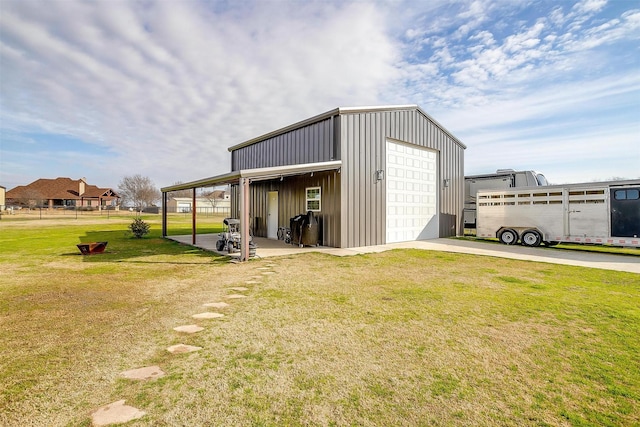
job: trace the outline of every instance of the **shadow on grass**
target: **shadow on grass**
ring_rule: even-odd
[[[88,231],[83,235],[79,237],[79,243],[102,242],[109,242],[104,252],[99,254],[83,255],[79,252],[65,253],[64,256],[83,256],[83,262],[94,262],[98,263],[109,262],[122,262],[148,264],[201,264],[207,259],[212,263],[227,263],[230,258],[208,251],[161,237],[159,232],[153,231],[143,238],[135,238],[131,232],[118,230],[112,231]],[[170,260],[154,259],[137,259],[145,257],[181,256],[185,256],[182,260],[176,257]]]

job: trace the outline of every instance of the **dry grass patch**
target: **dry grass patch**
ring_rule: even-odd
[[[640,375],[637,370],[640,351],[640,276],[632,274],[426,251],[406,250],[342,258],[314,253],[231,265],[222,258],[157,238],[157,232],[139,242],[127,238],[121,223],[99,230],[78,228],[30,230],[30,244],[17,244],[8,251],[5,241],[18,242],[23,229],[2,228],[0,235],[0,347],[6,349],[0,363],[0,425],[88,425],[90,413],[101,405],[122,399],[148,414],[130,425],[376,425],[630,425],[640,423]],[[92,257],[70,256],[68,247],[88,234],[109,236],[108,254]],[[197,321],[205,330],[190,335],[174,331],[174,327],[193,323],[192,315],[204,311],[203,303],[227,301],[223,318]],[[120,378],[120,372],[154,364],[167,374],[150,383]],[[197,353],[170,354],[166,349],[177,344],[202,347]],[[239,287],[246,287],[244,299],[225,299]],[[59,245],[43,249],[53,232]],[[260,275],[267,265],[275,274]]]

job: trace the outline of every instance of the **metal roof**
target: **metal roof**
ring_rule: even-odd
[[[163,193],[173,191],[203,187],[237,183],[240,178],[248,178],[252,181],[260,181],[282,177],[317,172],[340,169],[342,162],[338,160],[336,161],[282,166],[241,170],[215,176],[185,183],[178,184],[160,189]]]
[[[464,144],[443,127],[440,123],[415,104],[407,105],[374,106],[356,107],[340,107],[287,126],[270,132],[238,144],[228,148],[230,152],[276,136],[326,119],[338,115],[353,113],[388,111],[405,110],[416,110],[426,117],[431,121],[463,148],[468,148]]]

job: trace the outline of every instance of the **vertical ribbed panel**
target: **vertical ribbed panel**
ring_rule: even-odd
[[[464,166],[463,162],[464,150],[451,136],[417,109],[403,110],[341,113],[339,130],[342,165],[342,200],[341,218],[342,224],[341,247],[352,247],[381,244],[385,243],[386,206],[384,181],[376,183],[374,176],[377,169],[386,170],[385,152],[387,139],[409,143],[436,150],[439,154],[438,180],[440,189],[439,194],[439,209],[440,237],[460,234],[462,229],[462,214],[464,191]],[[444,179],[449,179],[449,186],[445,188],[443,184]]]
[[[275,180],[251,183],[251,209],[250,216],[255,235],[266,236],[267,192],[279,191],[279,226],[288,226],[290,218],[305,211],[305,187],[322,186],[322,212],[318,215],[321,224],[322,244],[337,247],[352,247],[383,244],[386,238],[386,200],[385,181],[375,182],[376,170],[386,170],[386,143],[388,139],[432,149],[438,151],[438,184],[439,233],[441,237],[461,234],[463,225],[462,213],[464,196],[464,148],[445,130],[414,106],[406,109],[347,111],[340,111],[339,116],[333,116],[237,149],[232,152],[232,171],[248,169],[320,162],[342,159],[341,172],[329,172],[284,178],[282,182]],[[231,186],[232,215],[238,216],[237,186]],[[450,180],[447,188],[443,186],[444,179]]]
[[[255,236],[267,237],[267,203],[268,191],[278,191],[278,227],[289,227],[290,218],[300,214],[305,214],[306,200],[306,187],[322,187],[322,199],[321,212],[314,213],[320,223],[320,239],[323,246],[340,247],[340,184],[341,174],[336,171],[315,173],[312,178],[309,174],[286,177],[281,182],[279,179],[266,181],[252,182],[250,186],[250,222]],[[238,212],[236,204],[237,186],[233,184],[231,188],[232,206],[232,212],[237,218]]]
[[[334,118],[328,118],[319,122],[311,124],[235,150],[231,152],[232,166],[231,171],[299,164],[322,162],[334,160]]]

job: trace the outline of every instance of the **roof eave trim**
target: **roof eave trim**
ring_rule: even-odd
[[[403,110],[412,109],[419,109],[418,105],[412,104],[407,105],[370,106],[360,107],[339,107],[312,117],[273,131],[243,142],[228,148],[228,151],[231,152],[236,150],[253,144],[279,135],[330,118],[342,114],[366,112]]]
[[[235,181],[240,178],[240,173],[236,171],[228,173],[198,180],[185,183],[178,184],[166,187],[161,188],[161,192],[165,193],[166,192],[175,191],[205,187],[224,184]]]
[[[410,110],[416,110],[419,112],[454,140],[454,142],[464,149],[468,147],[450,132],[440,123],[427,113],[417,104],[409,104],[405,105],[370,106],[360,107],[340,107],[287,126],[248,140],[228,148],[229,153],[239,149],[274,137],[327,119],[342,114],[351,114],[369,112],[389,111]]]
[[[339,159],[335,161],[301,164],[272,167],[263,168],[247,169],[190,182],[161,188],[161,192],[166,193],[172,191],[176,191],[225,184],[235,183],[241,178],[247,178],[254,181],[273,179],[280,177],[332,170],[341,169],[342,163]]]
[[[463,143],[449,131],[440,123],[427,113],[420,107],[416,105],[416,109],[423,115],[431,121],[451,138],[452,138],[454,142],[460,146],[461,148],[465,149],[468,147]]]
[[[301,164],[262,168],[242,170],[240,172],[241,178],[248,178],[252,180],[264,180],[287,176],[340,169],[342,165],[342,160],[337,160],[335,161]]]

